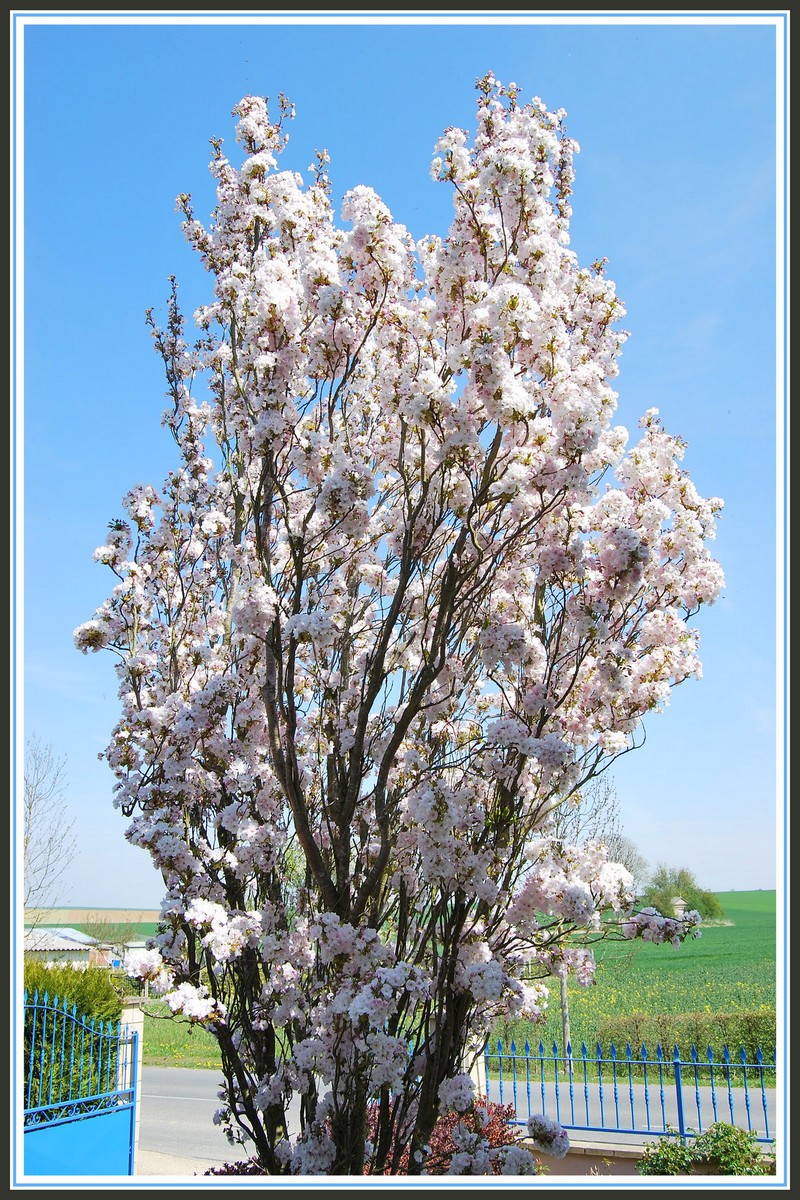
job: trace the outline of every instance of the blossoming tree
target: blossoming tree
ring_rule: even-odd
[[[437,144],[432,176],[452,187],[455,210],[448,237],[413,240],[368,186],[347,193],[336,225],[322,151],[310,185],[277,165],[291,108],[282,96],[276,120],[262,98],[246,97],[234,110],[244,161],[237,167],[212,143],[218,202],[208,229],[195,218],[188,194],[179,198],[186,234],[213,279],[213,299],[195,314],[200,340],[187,342],[174,284],[163,329],[148,315],[169,386],[164,422],[174,438],[179,461],[162,488],[135,486],[96,557],[119,578],[107,602],[75,633],[78,648],[116,654],[122,712],[107,753],[130,842],[148,850],[166,882],[160,930],[139,969],[160,982],[171,1008],[207,1025],[219,1039],[225,1082],[219,1121],[252,1141],[268,1173],[392,1173],[407,1150],[408,1171],[422,1172],[437,1117],[471,1106],[470,1060],[499,1014],[542,1014],[546,975],[571,970],[591,978],[591,949],[576,947],[576,930],[591,939],[611,915],[620,935],[680,941],[695,923],[634,912],[630,875],[597,844],[578,850],[548,836],[548,815],[641,738],[641,719],[664,705],[673,686],[701,672],[691,615],[719,594],[723,575],[706,548],[721,501],[701,499],[680,462],[685,448],[650,409],[634,446],[613,422],[622,307],[601,262],[580,266],[568,240],[574,145],[557,113],[488,77],[478,82],[476,137],[450,128]],[[456,1169],[529,1169],[520,1146],[491,1151],[470,1134]],[[287,1129],[288,1099],[299,1092],[301,1133]]]

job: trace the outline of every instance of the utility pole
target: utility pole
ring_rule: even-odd
[[[567,1051],[567,1046],[571,1044],[571,1040],[567,990],[567,977],[565,972],[560,978],[561,1011],[562,1019],[563,1041],[564,1055]]]

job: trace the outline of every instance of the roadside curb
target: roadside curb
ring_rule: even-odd
[[[203,1159],[167,1154],[159,1151],[138,1149],[135,1156],[135,1167],[134,1176],[202,1176],[206,1170],[220,1164]]]

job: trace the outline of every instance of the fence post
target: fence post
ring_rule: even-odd
[[[677,1045],[675,1045],[673,1056],[676,1089],[678,1128],[681,1142],[685,1142],[686,1138],[683,1103],[680,1051]]]
[[[121,1018],[121,1024],[125,1025],[131,1035],[136,1035],[131,1042],[136,1056],[128,1065],[129,1078],[124,1082],[126,1087],[135,1085],[134,1134],[133,1146],[134,1160],[138,1149],[142,1084],[141,1073],[144,1026],[144,1013],[143,1004],[139,996],[129,996],[123,999]]]

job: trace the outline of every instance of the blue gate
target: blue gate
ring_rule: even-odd
[[[735,1057],[725,1045],[722,1055],[716,1058],[710,1046],[702,1056],[693,1044],[688,1058],[682,1058],[677,1045],[670,1056],[659,1044],[651,1055],[644,1045],[635,1053],[629,1044],[619,1053],[613,1043],[605,1055],[599,1043],[591,1054],[584,1043],[576,1054],[568,1042],[563,1054],[555,1041],[549,1053],[541,1040],[535,1052],[527,1042],[519,1049],[513,1040],[507,1050],[499,1040],[493,1049],[487,1044],[484,1053],[484,1088],[487,1099],[515,1107],[517,1124],[525,1124],[529,1116],[541,1112],[555,1119],[569,1131],[589,1131],[658,1136],[677,1132],[682,1140],[698,1135],[718,1120],[750,1130],[761,1143],[772,1143],[775,1124],[775,1058],[766,1061],[760,1048],[750,1061],[743,1048]]]
[[[25,1175],[133,1175],[137,1086],[137,1035],[116,1023],[84,1019],[67,1000],[34,993],[32,998],[24,992],[24,1167]]]

